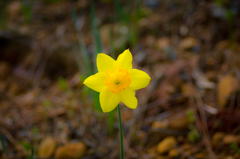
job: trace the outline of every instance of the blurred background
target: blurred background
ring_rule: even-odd
[[[0,159],[23,159],[27,158],[36,159],[73,159],[77,158],[88,159],[119,159],[119,147],[118,121],[116,109],[109,113],[102,113],[99,103],[99,94],[82,85],[85,78],[97,72],[96,67],[96,57],[98,53],[105,53],[116,59],[120,53],[129,48],[133,55],[133,67],[143,70],[149,74],[152,79],[148,87],[137,91],[138,105],[137,109],[133,110],[121,105],[125,155],[125,159],[236,159],[240,158],[240,97],[239,93],[240,65],[240,1],[235,0],[88,0],[0,0],[0,133],[1,137],[0,152]]]

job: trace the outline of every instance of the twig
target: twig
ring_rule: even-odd
[[[185,157],[189,159],[196,159],[194,157],[186,153],[181,149],[179,147],[175,146],[174,148],[181,154]]]
[[[158,132],[163,133],[170,135],[185,135],[189,132],[188,131],[184,130],[176,130],[172,129],[160,128],[155,128],[150,131],[154,132]]]
[[[204,105],[202,99],[201,101],[200,95],[196,93],[195,96],[195,97],[197,101],[197,105],[200,113],[201,121],[201,125],[203,125],[203,129],[202,129],[204,136],[203,135],[205,143],[205,144],[210,155],[213,159],[217,159],[217,158],[212,149],[211,143],[210,142],[210,138],[207,126],[206,115],[204,110],[203,109]]]
[[[171,101],[182,99],[186,98],[180,95],[172,98],[168,98],[160,99],[156,101],[150,103],[143,107],[145,108],[142,109],[142,113],[149,110],[150,109],[156,108],[160,106],[161,105],[165,104]]]
[[[53,53],[53,49],[54,49],[52,45],[51,45],[46,49],[45,54],[45,55],[42,60],[42,61],[39,66],[35,76],[35,78],[34,84],[37,88],[39,84],[40,84],[41,80],[43,74],[48,60],[52,54]]]

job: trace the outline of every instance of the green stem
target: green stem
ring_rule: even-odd
[[[31,159],[34,159],[34,148],[32,146],[31,151]]]
[[[9,159],[8,155],[4,141],[4,138],[1,133],[0,135],[2,146],[3,148],[7,159]]]
[[[120,106],[119,105],[117,106],[118,112],[119,125],[119,129],[120,141],[120,159],[123,159],[124,157],[123,143],[123,139],[122,128],[121,117]]]

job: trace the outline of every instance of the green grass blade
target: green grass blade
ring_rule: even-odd
[[[133,8],[132,19],[128,22],[132,23],[130,25],[130,27],[133,26],[131,27],[133,28],[129,28],[130,36],[130,41],[132,46],[135,46],[137,44],[138,40],[139,33],[138,35],[139,30],[138,23],[140,19],[141,13],[140,1],[138,0],[136,0],[135,3],[132,4],[134,9]]]
[[[101,93],[93,91],[92,90],[92,95],[94,99],[94,106],[96,110],[101,112],[102,111],[99,100],[99,94]]]
[[[120,159],[124,159],[124,155],[123,140],[123,132],[122,127],[121,116],[120,107],[119,103],[117,107],[118,113],[119,125],[119,129],[120,143]]]
[[[91,20],[91,26],[92,32],[94,39],[95,47],[95,51],[93,55],[94,55],[93,58],[96,59],[97,58],[97,54],[100,53],[101,53],[102,49],[101,42],[100,34],[99,34],[95,21],[96,23],[96,19],[94,6],[94,2],[95,1],[91,0],[91,6],[90,10]],[[97,60],[94,60],[94,65],[95,67],[94,72],[97,72],[96,61]]]
[[[116,11],[117,15],[116,13],[117,20],[121,21],[125,19],[123,19],[124,16],[122,15],[124,15],[122,11],[122,7],[119,0],[114,0],[114,4],[117,12]]]
[[[21,0],[22,6],[22,12],[24,16],[25,22],[29,23],[30,22],[32,18],[32,14],[33,0]]]
[[[113,59],[115,59],[115,54],[114,41],[113,28],[112,26],[111,29],[109,31],[110,47],[110,54]]]
[[[34,148],[32,146],[31,151],[31,159],[34,159]]]
[[[5,144],[3,135],[1,133],[0,135],[1,141],[3,149],[4,149],[4,153],[5,153],[7,159],[9,159],[8,155]]]
[[[79,19],[78,19],[76,11],[72,5],[70,5],[71,14],[74,24],[75,28],[77,32],[78,42],[84,62],[87,68],[87,75],[91,75],[93,74],[93,70],[91,65],[90,58],[88,53],[87,48],[83,39],[83,35],[81,31],[81,29],[83,25],[84,24],[80,23]],[[81,67],[80,60],[78,60],[80,58],[77,58],[77,62],[78,62],[79,67]],[[82,69],[80,68],[80,70],[84,70]]]

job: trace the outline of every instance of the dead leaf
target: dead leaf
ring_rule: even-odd
[[[239,91],[239,85],[238,81],[233,75],[229,74],[220,79],[220,81],[218,85],[217,92],[217,102],[220,108],[224,108],[230,95],[236,92],[237,91]]]
[[[237,144],[240,142],[240,136],[238,135],[225,135],[223,139],[223,143],[226,144],[238,143]]]
[[[55,158],[58,159],[66,159],[66,158],[70,159],[74,159],[81,158],[84,154],[86,150],[86,147],[84,143],[83,142],[80,142],[76,143],[71,143],[67,145],[59,147],[56,152],[55,154]]]

